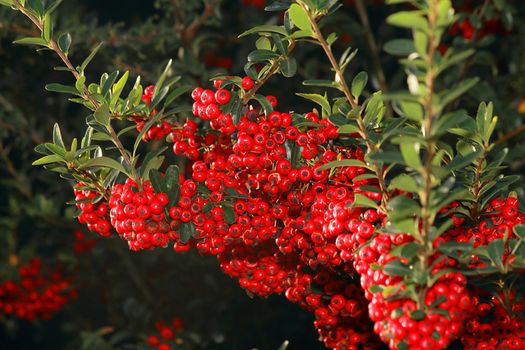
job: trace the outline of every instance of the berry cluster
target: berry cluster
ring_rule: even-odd
[[[113,187],[109,202],[111,223],[118,234],[128,241],[130,249],[135,250],[148,249],[154,247],[166,247],[169,240],[170,226],[166,223],[164,214],[165,208],[168,203],[168,196],[164,193],[155,193],[150,182],[146,181],[141,184],[142,190],[133,180],[129,179],[123,184],[117,184]]]
[[[466,277],[452,270],[461,262],[441,253],[437,247],[444,242],[473,242],[478,247],[505,236],[517,224],[525,222],[525,217],[519,213],[517,199],[493,199],[482,212],[479,224],[473,225],[459,210],[461,203],[454,203],[441,211],[442,219],[452,218],[453,226],[434,242],[435,250],[425,257],[427,266],[433,266],[424,280],[415,282],[390,267],[408,267],[409,259],[398,253],[407,247],[414,247],[414,257],[422,251],[420,243],[411,236],[403,233],[387,235],[379,233],[386,224],[386,214],[381,210],[360,208],[354,205],[357,194],[375,202],[382,199],[377,180],[366,174],[364,155],[361,149],[344,142],[335,126],[312,111],[300,116],[277,111],[266,114],[249,105],[235,123],[232,115],[223,111],[236,93],[243,96],[256,86],[251,78],[245,76],[239,84],[239,90],[225,88],[221,81],[214,81],[215,91],[197,87],[192,91],[194,120],[188,120],[180,125],[172,125],[167,141],[173,143],[172,152],[189,160],[187,171],[179,176],[177,195],[170,199],[166,193],[156,193],[148,180],[137,183],[129,179],[112,187],[109,203],[111,224],[132,250],[166,247],[172,241],[175,252],[184,252],[195,247],[200,254],[217,256],[222,271],[239,281],[240,286],[252,295],[267,296],[278,293],[316,315],[315,326],[327,347],[338,350],[379,348],[384,341],[392,349],[442,349],[458,338],[466,342],[477,334],[466,326],[479,295],[467,288]],[[334,160],[351,160],[355,166],[323,167]],[[485,262],[473,255],[466,267],[483,267]],[[150,345],[170,349],[157,338],[152,338]],[[271,106],[277,107],[277,98],[268,95]],[[205,133],[199,124],[210,125]],[[503,258],[505,262],[512,260],[508,253]],[[395,191],[392,195],[408,196]]]
[[[97,192],[86,188],[84,183],[78,182],[75,187],[74,190],[76,206],[81,212],[78,217],[78,221],[82,224],[86,224],[89,230],[95,232],[104,237],[111,235],[111,226],[109,220],[109,212],[107,203],[101,201],[95,202],[94,200],[100,196]]]
[[[59,269],[51,270],[46,272],[42,271],[42,263],[40,259],[34,258],[29,263],[18,268],[17,281],[13,280],[8,280],[0,285],[0,314],[7,316],[13,316],[22,320],[33,321],[39,319],[49,319],[65,305],[71,298],[75,298],[77,294],[76,290],[71,288],[71,281],[63,276]]]
[[[172,125],[166,121],[162,121],[158,123],[153,125],[143,134],[142,139],[145,142],[156,140],[162,140],[165,136],[169,134],[172,129]],[[150,106],[153,96],[155,87],[154,85],[150,85],[145,88],[141,99],[146,105]],[[150,117],[154,116],[156,112],[155,108],[147,118],[139,117],[133,120],[137,125],[136,129],[140,133],[144,128]]]
[[[160,335],[152,335],[148,336],[147,340],[147,344],[153,349],[160,350],[169,350],[177,348],[178,345],[182,344],[183,340],[182,338],[176,335],[183,330],[183,321],[179,318],[175,318],[169,323],[164,321],[160,321],[156,322],[155,327]]]
[[[523,349],[525,345],[525,320],[514,313],[523,312],[525,304],[523,300],[517,301],[512,298],[505,301],[511,305],[512,313],[510,314],[502,303],[505,298],[502,295],[486,300],[476,297],[474,303],[469,319],[466,325],[467,332],[460,338],[466,350],[489,349]]]

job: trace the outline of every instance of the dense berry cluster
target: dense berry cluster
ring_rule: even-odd
[[[164,210],[168,202],[168,196],[164,193],[155,193],[149,181],[141,183],[142,191],[139,187],[133,180],[128,179],[125,184],[118,184],[113,187],[111,197],[109,201],[111,223],[118,234],[128,241],[131,250],[135,250],[148,249],[154,247],[166,247],[169,240],[170,226],[166,223]]]
[[[29,263],[18,268],[16,279],[6,281],[0,285],[0,314],[7,317],[11,316],[22,320],[33,321],[39,319],[49,319],[57,312],[72,298],[76,297],[77,293],[71,286],[71,281],[63,276],[60,269],[56,269],[47,271],[43,271],[41,259],[33,258]]]
[[[80,182],[75,185],[74,191],[76,206],[80,211],[78,218],[79,223],[86,225],[90,231],[96,232],[102,236],[107,236],[111,235],[111,226],[109,220],[109,212],[107,203],[100,201],[96,202],[94,201],[99,195],[98,193],[92,190],[85,188],[85,183]]]
[[[237,92],[241,97],[256,86],[252,78],[246,77],[239,82],[239,90],[225,88],[221,81],[214,82],[215,90],[197,88],[192,91],[194,120],[187,120],[179,125],[171,125],[167,141],[173,143],[173,153],[188,159],[187,171],[178,175],[177,196],[155,191],[149,180],[134,181],[129,179],[110,188],[110,223],[133,250],[167,247],[171,242],[175,251],[184,252],[195,247],[200,254],[217,256],[222,270],[239,281],[240,286],[252,295],[267,296],[278,293],[316,315],[315,326],[327,347],[338,350],[381,348],[382,341],[394,349],[442,349],[458,338],[468,345],[477,335],[480,328],[470,327],[472,310],[477,307],[480,296],[467,287],[466,276],[452,270],[461,262],[439,252],[438,247],[445,242],[472,242],[478,246],[506,237],[516,224],[525,223],[516,199],[493,199],[481,213],[479,223],[473,225],[459,210],[461,203],[454,203],[440,211],[443,219],[452,218],[453,226],[434,242],[434,251],[424,258],[432,270],[423,282],[408,281],[390,266],[403,266],[409,259],[398,253],[409,246],[418,254],[419,244],[411,235],[402,233],[385,235],[378,232],[387,224],[384,211],[359,207],[354,204],[357,195],[376,202],[382,200],[376,177],[366,175],[364,154],[358,147],[343,143],[336,127],[313,111],[302,115],[276,111],[266,114],[249,105],[235,121],[226,107]],[[323,167],[334,160],[352,160],[353,166]],[[150,344],[161,350],[170,348],[158,337],[150,337]],[[474,254],[465,267],[483,267],[484,263]],[[173,337],[170,331],[162,327],[161,338],[167,341]],[[275,97],[267,96],[272,107],[278,106]],[[495,316],[505,311],[493,303]],[[85,199],[94,195],[81,191]],[[496,344],[513,342],[505,338]],[[89,213],[97,208],[79,209]],[[504,261],[511,258],[506,251]]]

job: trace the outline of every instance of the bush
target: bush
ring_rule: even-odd
[[[79,58],[70,53],[73,34],[56,30],[57,6],[39,1],[1,0],[17,12],[12,28],[31,35],[14,42],[52,50],[64,65],[55,69],[73,75],[75,84],[50,83],[45,90],[71,95],[68,100],[90,110],[83,131],[65,115],[85,113],[80,108],[53,100],[49,110],[63,110],[62,128],[54,124],[51,142],[41,142],[24,110],[39,113],[29,105],[18,109],[4,102],[9,119],[5,145],[25,149],[30,134],[41,157],[32,163],[56,172],[74,187],[73,207],[57,207],[49,197],[66,201],[55,183],[48,187],[26,167],[31,156],[25,151],[15,163],[1,146],[11,180],[5,205],[9,207],[5,282],[0,292],[6,325],[13,329],[22,320],[47,319],[86,286],[74,281],[82,265],[91,264],[78,255],[88,251],[94,265],[110,259],[113,249],[120,259],[110,273],[86,279],[122,303],[124,310],[107,306],[109,324],[124,325],[123,316],[137,320],[115,333],[111,327],[83,334],[82,348],[150,346],[159,349],[227,346],[221,334],[183,333],[180,320],[156,324],[160,335],[137,340],[133,333],[160,319],[173,319],[173,301],[193,299],[168,276],[153,277],[176,265],[202,263],[193,251],[203,256],[209,271],[215,255],[223,272],[236,279],[249,296],[282,295],[310,313],[322,343],[332,349],[522,348],[522,298],[525,222],[520,206],[523,189],[520,177],[523,104],[523,64],[522,5],[503,1],[471,2],[392,0],[377,4],[323,0],[276,1],[266,7],[270,14],[266,23],[245,31],[239,38],[256,37],[255,49],[230,47],[237,57],[228,59],[231,40],[223,39],[226,46],[210,46],[218,28],[230,38],[245,21],[256,20],[261,2],[243,2],[254,10],[238,17],[230,3],[221,8],[217,2],[157,2],[161,11],[125,30],[109,26],[109,50],[99,45],[82,56],[94,38],[107,35],[94,24],[74,28],[82,39]],[[72,208],[80,224],[101,237],[125,240],[132,251],[148,250],[136,258],[115,241],[102,249],[82,231],[75,232],[74,252],[63,252],[56,240],[26,234],[30,226],[72,230]],[[229,290],[226,297],[209,294],[198,308],[183,307],[203,326],[202,310],[223,300],[228,318],[234,315],[238,294]],[[39,260],[26,261],[37,253],[50,257],[57,254],[70,279],[52,271],[41,278]],[[124,74],[95,66],[98,59],[126,68]],[[152,249],[168,247],[186,256],[175,258]],[[283,318],[292,319],[286,305],[273,301]],[[81,12],[74,8],[70,23],[83,23]],[[24,17],[37,29],[26,29],[16,22]],[[17,180],[19,163],[29,176]],[[217,275],[206,283],[219,290]],[[192,292],[204,281],[191,279]],[[177,57],[158,68],[169,53]],[[154,85],[143,85],[138,73]],[[229,74],[243,67],[241,77]],[[130,278],[120,282],[124,270]],[[278,347],[276,341],[261,346]],[[32,187],[46,194],[32,194]],[[365,52],[348,47],[350,42]],[[130,282],[138,295],[130,293]],[[160,72],[155,80],[150,71]]]

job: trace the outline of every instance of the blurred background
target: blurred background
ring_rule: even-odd
[[[75,198],[70,184],[59,180],[56,174],[30,165],[36,158],[34,146],[51,138],[53,123],[58,122],[66,140],[83,135],[86,111],[57,94],[46,92],[43,87],[50,82],[72,83],[69,76],[52,68],[60,64],[52,53],[11,43],[19,37],[39,35],[22,16],[5,7],[0,7],[0,304],[5,312],[0,313],[0,349],[81,349],[86,350],[147,349],[147,335],[158,334],[155,323],[176,319],[175,340],[179,349],[277,350],[284,340],[290,340],[289,350],[324,349],[312,325],[314,317],[279,295],[268,299],[251,298],[230,278],[222,274],[214,257],[201,257],[196,253],[176,254],[170,249],[138,253],[130,252],[125,243],[117,239],[99,239],[95,234],[83,231],[74,218],[74,207],[65,203]],[[104,46],[90,66],[87,79],[97,79],[105,71],[129,71],[131,76],[140,75],[144,84],[153,83],[170,57],[174,59],[174,71],[188,84],[205,86],[217,73],[242,74],[248,53],[254,49],[255,37],[238,38],[238,34],[256,25],[282,23],[282,13],[263,11],[271,1],[247,0],[163,0],[151,1],[129,0],[67,0],[62,3],[56,15],[57,27],[72,34],[71,61],[80,63],[96,44],[103,41]],[[473,113],[481,100],[493,100],[501,122],[498,127],[499,147],[510,147],[507,172],[522,174],[525,168],[523,152],[525,107],[525,24],[523,0],[454,1],[459,16],[454,28],[449,31],[442,49],[452,46],[478,48],[478,53],[463,66],[449,72],[441,83],[456,81],[458,77],[481,76],[482,80],[461,102]],[[381,89],[390,92],[405,88],[405,74],[396,58],[380,49],[385,41],[408,34],[386,25],[384,18],[395,9],[378,1],[358,1],[364,9],[347,0],[336,14],[323,21],[323,26],[340,34],[334,49],[340,53],[349,45],[360,50],[349,71],[367,70],[371,78],[370,90]],[[302,80],[323,78],[331,74],[320,49],[310,45],[301,45],[294,53],[299,63],[298,75],[291,79],[273,77],[261,92],[279,97],[281,110],[306,111],[292,91],[314,91],[301,85]],[[25,288],[41,290],[49,284],[63,287],[67,294],[63,300],[55,300],[57,306],[36,318],[17,310],[6,311],[14,286],[24,281],[31,280]],[[522,181],[513,188],[523,197]],[[52,289],[46,297],[53,298]]]

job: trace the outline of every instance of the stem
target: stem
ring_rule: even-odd
[[[427,140],[428,147],[424,167],[421,172],[424,183],[424,187],[423,191],[420,195],[422,227],[420,233],[423,245],[423,250],[420,255],[420,264],[422,271],[428,269],[428,260],[433,251],[432,242],[429,241],[429,237],[430,231],[434,224],[435,215],[431,214],[430,201],[431,192],[434,186],[433,182],[432,163],[435,157],[436,140],[432,135],[433,122],[438,118],[434,115],[433,106],[434,84],[436,70],[434,58],[439,42],[435,35],[437,27],[438,4],[439,0],[430,0],[428,20],[429,20],[429,33],[428,48],[426,60],[427,68],[427,73],[425,79],[425,84],[427,89],[424,101],[424,107],[426,112],[422,127],[422,131],[423,135]],[[421,288],[418,300],[419,308],[423,305],[425,292],[425,288]]]
[[[131,176],[136,183],[139,184],[139,177],[129,155],[122,144],[116,133],[110,124],[106,128],[110,135],[113,142],[131,171]],[[49,48],[55,52],[73,75],[77,81],[80,75],[77,71],[65,52],[61,50],[55,39],[51,39],[49,43]],[[33,22],[42,33],[43,30],[43,24],[41,20],[26,10],[20,2],[19,0],[15,0],[18,10],[21,12]],[[86,87],[82,94],[84,99],[88,100],[93,106],[94,110],[100,107],[100,105],[97,100],[93,98],[93,97],[89,92]]]
[[[498,145],[504,143],[512,138],[521,134],[524,132],[525,132],[525,123],[517,128],[503,135],[493,143],[496,145]]]
[[[381,62],[379,55],[379,49],[375,39],[371,28],[367,11],[365,6],[363,0],[355,0],[356,9],[362,25],[365,31],[365,36],[372,55],[373,64],[376,71],[380,89],[383,91],[387,91],[388,87],[386,82],[386,78],[382,67]]]
[[[353,97],[342,70],[334,55],[331,47],[327,42],[320,29],[317,22],[308,9],[303,3],[299,3],[305,10],[308,16],[312,29],[314,33],[314,37],[322,48],[330,62],[332,67],[335,72],[335,80],[340,83],[341,89],[350,105],[354,108],[360,107],[358,99]],[[378,162],[370,163],[377,178],[380,189],[383,195],[382,198],[382,208],[386,213],[386,204],[388,201],[389,196],[385,182],[384,175],[382,168]],[[367,146],[368,153],[377,152],[378,148],[376,144],[371,141],[362,115],[360,113],[356,118],[360,135],[365,142]]]
[[[243,96],[242,101],[242,105],[246,105],[249,101],[257,92],[269,79],[269,78],[275,74],[279,71],[280,62],[286,57],[282,56],[275,60],[274,60],[271,66],[263,77],[255,82],[254,86]],[[287,50],[289,53],[293,51],[296,45],[296,40],[290,40]]]
[[[482,185],[481,180],[483,162],[485,161],[487,149],[485,145],[483,151],[476,163],[475,176],[474,181],[474,185],[472,191],[474,199],[472,208],[470,210],[470,214],[471,220],[475,221],[478,219],[480,212],[479,202]]]

